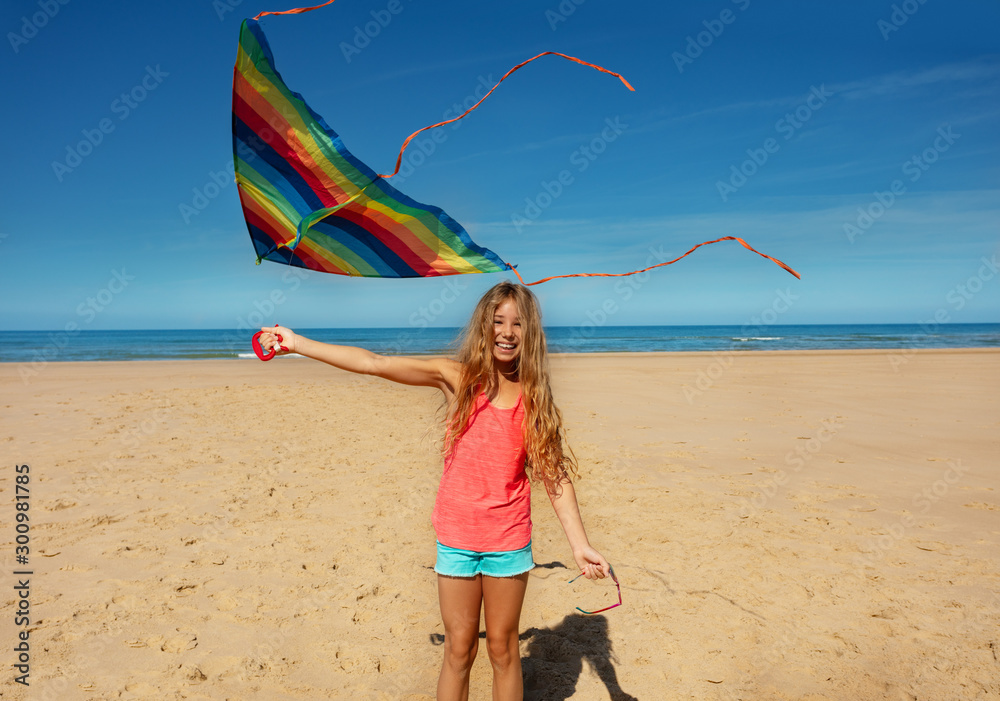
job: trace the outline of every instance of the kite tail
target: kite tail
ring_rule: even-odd
[[[747,249],[773,262],[800,280],[800,274],[778,259],[758,251],[752,247],[742,238],[731,236],[727,236],[717,239],[703,242],[696,245],[682,255],[672,260],[650,266],[643,269],[625,273],[586,273],[550,276],[530,283],[526,283],[516,269],[512,265],[511,268],[521,283],[528,286],[540,284],[554,279],[574,277],[605,277],[628,276],[640,273],[659,267],[675,263],[688,255],[701,246],[729,240],[736,240]]]
[[[273,15],[296,14],[312,11],[331,4],[336,0],[329,0],[322,4],[312,7],[292,9],[284,11],[265,11],[260,13],[253,18],[255,20],[259,20],[262,16]]]
[[[630,91],[634,91],[633,86],[620,74],[584,60],[558,52],[546,51],[535,56],[515,66],[508,71],[485,96],[460,115],[454,118],[424,127],[414,132],[405,139],[399,152],[394,171],[390,174],[378,174],[383,178],[390,178],[398,174],[400,168],[403,155],[411,140],[421,132],[451,123],[460,120],[479,107],[506,78],[532,61],[547,55],[555,55],[619,78]],[[312,7],[292,9],[284,11],[266,11],[260,13],[252,19],[257,20],[264,16],[271,15],[296,14],[304,13],[330,5],[335,0],[328,0],[328,2]]]
[[[486,95],[459,116],[417,130],[404,141],[398,155],[394,171],[390,174],[381,174],[376,177],[391,178],[399,173],[403,155],[408,145],[419,133],[460,120],[479,107],[496,89],[509,76],[532,61],[547,55],[555,55],[619,78],[630,91],[634,91],[632,85],[620,74],[572,56],[552,51],[545,51],[511,68]],[[775,263],[797,278],[801,277],[796,271],[781,261],[754,249],[741,237],[727,236],[710,241],[706,241],[694,246],[684,254],[673,260],[653,265],[643,269],[625,273],[586,273],[550,276],[527,284],[514,267],[507,264],[523,285],[536,285],[555,279],[573,277],[608,277],[629,276],[674,263],[685,257],[701,246],[728,240],[736,240],[747,249]],[[364,189],[341,205],[315,211],[300,222],[295,240],[290,244],[277,244],[269,251],[258,258],[258,262],[279,247],[294,249],[305,231],[312,225],[360,196]],[[269,15],[297,14],[308,12],[332,4],[333,0],[311,7],[292,9],[283,11],[261,12],[253,20]]]
[[[460,115],[454,118],[424,127],[412,133],[403,143],[398,155],[394,171],[390,174],[379,174],[384,178],[390,178],[396,175],[400,170],[403,154],[412,139],[423,131],[445,125],[460,120],[479,107],[506,78],[532,61],[547,55],[555,55],[617,77],[630,91],[634,91],[632,85],[620,74],[572,56],[552,51],[545,51],[515,66],[508,71],[485,96]]]

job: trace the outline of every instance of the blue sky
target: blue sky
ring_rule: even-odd
[[[536,287],[548,324],[574,325],[604,313],[607,324],[747,324],[765,312],[774,323],[972,322],[1000,321],[1000,39],[1000,4],[986,0],[810,3],[743,0],[680,3],[580,0],[486,3],[439,0],[340,0],[313,13],[262,19],[282,76],[342,136],[349,149],[379,172],[390,172],[403,138],[501,77],[511,66],[544,50],[560,51],[623,73],[637,89],[631,93],[614,78],[553,57],[542,58],[507,80],[482,107],[460,123],[396,186],[411,197],[441,207],[529,279],[564,273],[629,271],[682,253],[701,240],[736,234],[803,273],[801,282],[732,242],[716,244],[641,278],[558,280]],[[7,329],[235,328],[247,320],[303,327],[408,326],[417,313],[434,325],[461,326],[481,292],[499,280],[497,275],[411,280],[355,279],[311,273],[298,276],[271,262],[255,266],[231,171],[230,101],[239,23],[243,17],[293,7],[242,0],[86,3],[79,0],[11,0],[0,11],[0,57],[4,86],[0,227],[0,273],[7,289],[0,308]]]

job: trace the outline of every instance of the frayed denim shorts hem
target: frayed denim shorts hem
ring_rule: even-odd
[[[528,545],[523,548],[511,551],[483,552],[453,548],[437,542],[437,559],[434,569],[437,573],[445,576],[471,578],[480,574],[492,577],[513,577],[534,569],[534,565],[530,540]]]

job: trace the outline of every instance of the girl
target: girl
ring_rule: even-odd
[[[313,341],[282,327],[262,329],[261,346],[281,354],[294,352],[352,372],[374,375],[403,384],[439,388],[447,404],[444,468],[432,516],[436,535],[439,603],[445,631],[444,658],[436,695],[440,701],[468,699],[470,670],[478,650],[480,610],[484,612],[488,655],[493,667],[493,700],[520,700],[524,696],[518,643],[519,619],[532,560],[529,477],[544,485],[570,545],[577,566],[588,579],[604,578],[610,570],[607,560],[590,545],[583,526],[571,477],[576,473],[575,457],[563,447],[562,416],[552,400],[546,360],[546,346],[537,300],[528,288],[505,281],[493,287],[481,298],[464,333],[457,360],[381,356],[360,348],[330,345]]]

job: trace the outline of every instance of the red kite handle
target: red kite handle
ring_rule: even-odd
[[[259,339],[263,332],[264,331],[258,331],[252,338],[252,346],[255,353],[261,361],[267,361],[271,359],[275,356],[276,352],[273,348],[266,352],[264,350],[260,344]],[[283,337],[279,334],[277,337],[279,344],[283,341]],[[280,346],[282,350],[288,350],[284,346]]]
[[[252,346],[255,353],[261,361],[267,361],[274,357],[276,352],[272,349],[266,352],[264,350],[260,344],[259,338],[263,332],[259,331],[252,337]]]

